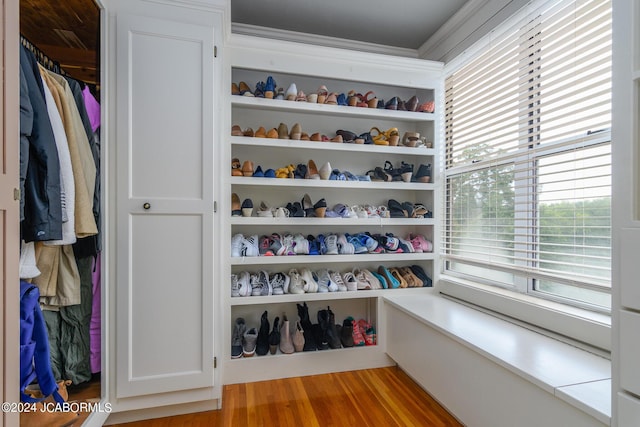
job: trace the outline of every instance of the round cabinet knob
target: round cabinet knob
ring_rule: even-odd
[[[151,206],[150,203],[147,202],[143,204],[143,208],[146,210],[150,209]]]

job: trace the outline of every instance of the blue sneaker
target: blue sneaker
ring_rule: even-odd
[[[362,244],[362,243],[358,237],[352,235],[346,234],[347,241],[353,245],[355,254],[362,254],[367,253],[369,252],[366,246]]]
[[[320,244],[318,240],[312,235],[308,235],[307,239],[309,243],[309,250],[308,255],[320,255]]]
[[[359,233],[356,237],[357,237],[361,244],[364,245],[369,253],[383,253],[384,249],[380,246],[377,240],[372,237],[368,235],[363,233]]]
[[[317,241],[319,253],[322,255],[325,255],[327,251],[327,248],[325,242],[325,237],[323,234],[319,234],[316,239]]]
[[[348,105],[346,94],[342,93],[341,94],[337,96],[337,105],[346,106]]]

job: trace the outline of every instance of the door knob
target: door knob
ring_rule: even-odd
[[[150,203],[147,202],[143,204],[143,208],[146,210],[150,209],[151,206]]]

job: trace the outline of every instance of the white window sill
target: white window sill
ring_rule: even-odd
[[[611,350],[611,316],[514,292],[501,288],[481,284],[451,276],[441,275],[438,285],[438,289],[442,294],[496,313],[520,325],[568,342],[575,345],[582,346],[607,358]]]

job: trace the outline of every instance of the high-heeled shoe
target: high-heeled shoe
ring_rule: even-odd
[[[344,143],[354,143],[357,137],[357,135],[353,132],[345,130],[338,130],[335,134],[341,136]]]
[[[318,88],[317,93],[317,97],[316,102],[320,104],[324,104],[326,101],[328,95],[328,91],[326,85],[322,85]]]
[[[231,131],[231,135],[234,136],[243,136],[243,132],[240,126],[238,125],[233,125]]]
[[[232,173],[231,171],[231,176],[243,176],[243,173],[242,168],[240,162],[238,158],[233,158],[231,163]]]
[[[419,101],[417,97],[418,96],[413,95],[405,104],[405,107],[407,111],[416,112],[419,105]]]
[[[233,217],[237,217],[242,216],[242,213],[240,200],[238,194],[234,193],[232,193],[231,208],[231,216]]]
[[[238,89],[239,87],[239,94],[245,96],[253,96],[253,92],[252,94],[250,88],[246,82],[242,81],[239,84]]]
[[[266,138],[277,139],[279,138],[279,133],[277,129],[273,128],[271,128],[266,134]]]
[[[398,108],[399,99],[397,96],[393,96],[385,105],[385,108],[391,110],[397,110]]]
[[[420,139],[420,133],[416,132],[405,132],[405,133],[402,139],[402,144],[408,147],[415,147]]]
[[[431,179],[431,164],[421,164],[418,169],[417,173],[415,174],[414,179],[417,182],[425,183],[429,183]]]
[[[295,140],[300,140],[302,134],[301,127],[299,123],[295,123],[291,130],[291,132],[289,136],[290,139]]]
[[[231,91],[232,95],[240,95],[240,93],[239,86],[234,82],[232,82]]]
[[[282,123],[280,123],[277,133],[279,139],[290,139],[288,128],[286,124]]]
[[[327,206],[326,200],[323,198],[319,200],[313,205],[313,206],[315,214],[316,217],[323,218],[325,217]]]
[[[368,91],[364,96],[364,103],[366,103],[368,108],[377,108],[378,100],[373,91]]]
[[[242,216],[245,217],[251,217],[253,212],[253,205],[252,200],[247,198],[243,201],[241,206]]]
[[[259,138],[265,138],[267,137],[266,133],[267,135],[266,129],[262,126],[260,126],[256,131],[254,135],[254,137]]]
[[[273,99],[275,95],[275,91],[276,83],[273,78],[272,76],[268,76],[264,88],[264,97],[268,99]]]
[[[254,171],[253,164],[251,161],[246,161],[243,163],[242,170],[243,176],[247,177],[251,177],[252,176]]]
[[[412,177],[413,173],[413,168],[414,168],[413,164],[409,164],[402,161],[401,166],[399,170],[401,177],[402,181],[407,182],[411,182]]]
[[[434,101],[428,101],[418,106],[417,109],[418,112],[433,113],[435,108],[435,105]]]
[[[243,136],[248,137],[254,137],[254,133],[253,129],[250,127],[243,131]]]
[[[392,163],[389,161],[385,161],[384,170],[387,174],[391,176],[393,181],[398,181],[402,180],[400,169],[398,169],[394,168]]]
[[[314,161],[310,159],[308,162],[307,167],[307,173],[305,177],[307,179],[321,179],[316,165]]]
[[[331,166],[329,162],[327,162],[320,168],[319,172],[318,170],[321,179],[324,180],[328,180],[331,175],[332,170]]]
[[[306,217],[314,217],[316,216],[314,206],[309,195],[305,194],[302,199],[301,202]]]

